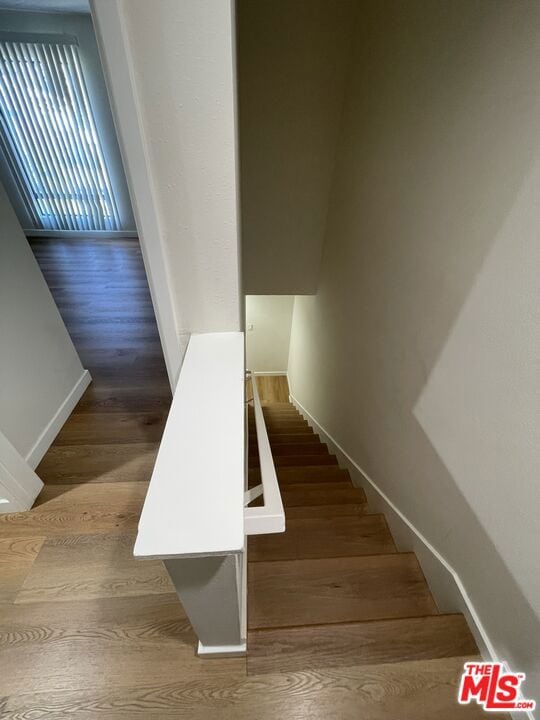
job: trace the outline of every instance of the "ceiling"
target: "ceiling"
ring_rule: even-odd
[[[78,13],[90,13],[89,0],[0,0],[0,10],[11,10],[28,11],[49,12]]]

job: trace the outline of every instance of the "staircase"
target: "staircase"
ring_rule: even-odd
[[[291,403],[272,403],[263,408],[286,514],[286,533],[254,536],[248,540],[248,670],[250,674],[303,671],[324,668],[362,666],[423,661],[422,667],[441,669],[441,659],[476,657],[478,649],[462,615],[439,613],[414,552],[398,552],[383,514],[370,514],[364,491],[352,485],[348,472],[338,467],[338,462]],[[249,415],[249,485],[260,483],[253,418]],[[455,702],[454,709],[457,717],[472,717],[473,709],[460,708]],[[460,663],[453,662],[455,680],[457,684]]]

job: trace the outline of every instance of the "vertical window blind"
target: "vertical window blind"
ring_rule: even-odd
[[[75,231],[121,230],[121,226],[111,182],[98,136],[83,75],[78,48],[73,42],[22,42],[6,41],[3,36],[0,40],[0,138],[6,159],[35,228]]]

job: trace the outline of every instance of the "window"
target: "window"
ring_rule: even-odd
[[[0,137],[6,158],[35,228],[74,231],[121,230],[118,211],[102,149],[98,138],[85,84],[77,45],[70,39],[40,41],[7,41],[5,33],[0,39]]]

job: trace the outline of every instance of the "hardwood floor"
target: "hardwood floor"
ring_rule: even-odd
[[[31,245],[83,363],[90,370],[93,381],[36,471],[46,484],[148,482],[170,404],[171,394],[139,245],[136,241],[33,240]],[[107,495],[105,486],[99,493]]]
[[[261,404],[265,405],[269,404],[273,405],[282,403],[288,405],[289,401],[288,384],[285,376],[257,376],[257,387]],[[248,398],[251,394],[250,389],[251,380],[248,380],[247,386]]]
[[[195,656],[196,638],[160,561],[134,561],[131,548],[170,399],[170,394],[138,245],[130,241],[38,241],[31,243],[83,361],[94,377],[91,385],[38,468],[46,487],[29,513],[0,515],[0,717],[4,720],[161,720],[165,719],[287,720],[423,720],[485,717],[475,706],[457,707],[455,683],[463,663],[476,649],[461,616],[439,616],[413,555],[398,555],[382,516],[369,514],[364,492],[355,488],[310,428],[287,402],[288,391],[285,378],[260,379],[290,534],[253,540],[250,546],[250,658],[201,660]],[[250,481],[257,482],[257,457],[251,452]]]

